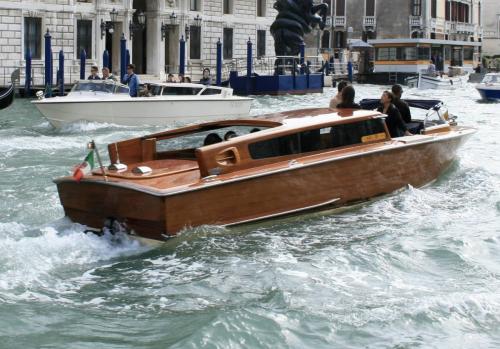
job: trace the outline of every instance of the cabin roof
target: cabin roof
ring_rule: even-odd
[[[295,110],[267,114],[245,119],[235,119],[215,121],[196,124],[162,132],[143,136],[142,139],[153,138],[167,138],[174,137],[189,133],[215,129],[223,127],[242,126],[265,127],[270,129],[260,131],[263,132],[287,128],[285,129],[295,128],[299,129],[316,125],[320,126],[337,121],[360,120],[371,118],[384,117],[384,115],[376,111],[357,109],[341,109],[319,108],[311,108],[307,109]],[[252,137],[251,133],[244,137]]]

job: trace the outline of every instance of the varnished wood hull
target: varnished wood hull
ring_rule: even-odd
[[[69,178],[56,180],[61,201],[67,216],[74,221],[95,228],[102,227],[106,219],[113,218],[124,223],[130,230],[143,237],[161,240],[168,235],[174,235],[182,229],[206,224],[232,225],[272,217],[314,210],[324,210],[366,200],[395,191],[408,185],[419,187],[435,180],[453,161],[460,146],[472,132],[450,137],[444,137],[435,141],[398,147],[323,160],[308,164],[294,163],[289,167],[241,178],[230,179],[219,182],[210,182],[174,192],[166,193],[144,187],[126,185],[115,182],[91,179],[78,183]]]

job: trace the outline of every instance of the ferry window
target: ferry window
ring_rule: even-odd
[[[403,47],[399,49],[399,57],[397,57],[401,60],[417,60],[417,48],[415,47]]]
[[[464,48],[463,53],[463,59],[466,60],[473,60],[474,53],[474,49],[472,48]]]
[[[367,142],[386,139],[384,124],[383,119],[375,119],[358,122],[338,125],[317,129],[310,130],[253,143],[249,145],[249,151],[252,159],[260,159],[272,157],[283,156],[300,153],[304,153],[337,148],[355,144],[367,143]]]
[[[418,47],[418,59],[421,60],[430,60],[430,47]]]
[[[393,47],[385,47],[381,48],[378,48],[377,51],[377,60],[383,61],[386,60],[396,60],[397,58],[397,48]]]
[[[200,94],[203,95],[216,95],[221,94],[222,90],[221,89],[207,88]]]

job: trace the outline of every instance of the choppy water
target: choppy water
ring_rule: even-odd
[[[155,248],[145,247],[126,239],[119,241],[82,234],[83,227],[65,220],[52,179],[65,173],[86,154],[85,143],[92,138],[100,145],[157,130],[88,123],[75,124],[59,131],[53,130],[26,100],[17,100],[14,106],[0,113],[0,348],[412,348],[500,348],[500,104],[477,102],[479,96],[472,86],[460,91],[434,92],[407,91],[406,97],[437,97],[446,101],[461,123],[478,127],[480,131],[462,148],[459,160],[434,185],[421,189],[411,189],[342,213],[312,216],[281,222],[273,222],[237,230],[208,227],[187,231],[182,237]],[[286,109],[325,105],[334,91],[329,89],[322,95],[257,98],[253,106],[253,114]],[[374,86],[358,86],[357,98],[379,96],[383,88]]]

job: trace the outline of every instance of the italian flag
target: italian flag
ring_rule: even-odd
[[[85,175],[89,174],[94,167],[94,150],[91,150],[85,158],[83,162],[75,168],[73,175],[73,177],[78,183]]]

